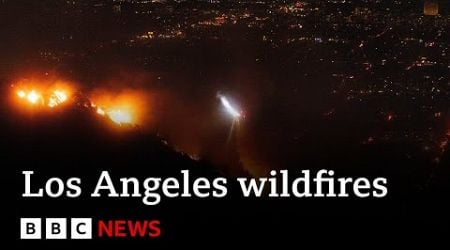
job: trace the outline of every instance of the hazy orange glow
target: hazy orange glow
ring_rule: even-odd
[[[120,125],[125,124],[132,124],[133,122],[132,112],[126,110],[120,109],[113,109],[107,112],[110,119],[114,122]]]
[[[108,117],[113,123],[120,125],[142,125],[145,119],[147,119],[146,107],[148,106],[148,96],[146,96],[144,92],[132,91],[122,91],[119,93],[115,93],[111,91],[98,90],[90,95],[91,105],[97,114]]]
[[[125,104],[127,105],[122,105],[112,103],[108,104],[112,106],[110,106],[106,107],[102,105],[101,107],[96,105],[95,103],[91,104],[91,107],[95,109],[96,113],[102,116],[107,116],[110,120],[119,125],[132,124],[137,124],[137,122],[135,118],[134,117],[134,113],[135,113],[133,109],[129,103]]]
[[[106,106],[98,106],[94,103],[91,104],[91,107],[95,109],[96,113],[102,116],[107,116],[110,120],[119,125],[130,124],[136,124],[137,122],[133,114],[135,113],[133,110],[132,105],[129,104],[132,102],[127,101],[127,103],[118,104],[110,100],[111,98],[107,96],[98,96],[97,99],[103,100],[103,103],[107,103],[111,106],[104,107]],[[105,99],[110,99],[106,102]]]

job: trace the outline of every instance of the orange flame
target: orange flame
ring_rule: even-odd
[[[114,93],[110,91],[98,90],[89,96],[92,102],[91,106],[95,111],[99,115],[107,117],[116,124],[121,126],[126,125],[141,125],[144,119],[145,113],[147,98],[143,92],[133,91],[123,91],[119,93]]]
[[[54,90],[51,96],[49,97],[48,101],[48,105],[51,109],[52,108],[61,104],[67,101],[68,97],[67,93],[63,90]]]
[[[127,90],[123,90],[119,92],[106,91],[102,90],[95,90],[89,97],[90,107],[88,104],[84,104],[85,107],[90,108],[99,115],[106,117],[114,123],[120,126],[131,125],[141,125],[148,120],[149,113],[145,113],[149,103],[149,96],[145,91]],[[23,80],[11,85],[15,94],[14,97],[18,100],[18,104],[23,105],[28,105],[32,106],[34,111],[53,109],[72,100],[72,94],[74,89],[72,84],[60,81],[53,82],[27,79]]]
[[[121,109],[115,109],[108,111],[108,115],[111,120],[117,124],[121,125],[124,124],[132,124],[133,122],[133,118],[131,112]]]
[[[55,82],[32,80],[22,80],[16,84],[12,85],[18,98],[22,102],[27,103],[41,108],[47,106],[45,107],[53,108],[66,102],[69,100],[71,91],[72,88],[67,84],[60,81]]]
[[[40,98],[41,100],[41,96],[38,92],[34,90],[30,91],[27,95],[27,99],[30,103],[35,104],[39,101]]]

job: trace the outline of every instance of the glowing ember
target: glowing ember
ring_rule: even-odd
[[[439,146],[442,151],[446,151],[445,150],[447,147],[449,143],[449,141],[450,140],[446,139],[442,141],[441,141],[439,145]]]
[[[55,90],[49,98],[48,102],[48,106],[52,108],[66,101],[67,101],[68,97],[66,93],[64,91],[60,90]]]
[[[34,90],[30,91],[27,95],[27,99],[30,103],[35,104],[38,102],[41,97],[39,93]]]
[[[394,117],[393,116],[392,114],[389,114],[386,119],[388,121],[392,121]]]
[[[103,116],[107,113],[102,109],[103,108],[97,107],[96,111],[97,113],[98,114],[102,116]]]

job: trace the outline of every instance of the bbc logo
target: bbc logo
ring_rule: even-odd
[[[42,218],[20,218],[20,239],[43,239],[42,233],[45,231],[45,239],[68,239],[68,232],[67,228],[68,226],[66,218],[45,218],[45,229],[42,224]],[[70,239],[92,239],[92,218],[70,218]]]

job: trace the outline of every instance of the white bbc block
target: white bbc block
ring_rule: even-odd
[[[46,225],[45,223],[46,231],[46,239],[67,239],[67,220],[64,218],[46,218]]]
[[[71,221],[71,238],[74,239],[92,239],[92,218],[72,218]]]
[[[20,221],[20,238],[23,239],[41,239],[41,219],[39,218],[21,218]]]

